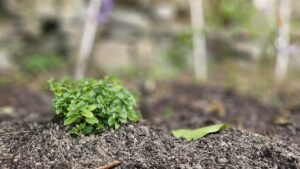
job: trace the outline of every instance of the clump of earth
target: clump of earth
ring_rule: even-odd
[[[300,147],[297,134],[299,130],[296,120],[300,111],[293,109],[290,115],[295,118],[283,125],[278,126],[271,124],[271,119],[278,114],[279,110],[264,105],[253,99],[235,94],[231,92],[213,89],[206,87],[198,87],[182,85],[167,85],[167,88],[160,88],[150,93],[142,91],[145,99],[140,106],[144,117],[139,123],[123,125],[119,130],[105,129],[102,133],[90,136],[71,137],[67,132],[67,128],[58,121],[53,119],[51,108],[50,95],[43,93],[37,93],[23,88],[16,93],[9,92],[9,87],[0,92],[7,97],[0,97],[1,106],[12,107],[9,113],[1,113],[0,107],[0,168],[79,168],[97,168],[115,161],[122,162],[115,168],[251,168],[300,168]],[[231,124],[233,127],[207,136],[198,140],[191,141],[175,138],[170,134],[170,129],[185,127],[194,128],[221,122]],[[213,112],[208,113],[206,109],[196,104],[201,101],[213,101],[217,98],[224,108],[224,113],[217,109]],[[256,116],[260,113],[265,112],[253,124],[245,119],[251,117],[250,112]],[[166,105],[171,109],[171,113],[165,113]],[[161,91],[167,91],[172,94],[161,93]],[[287,132],[290,128],[296,133]],[[190,103],[184,101],[190,99]],[[264,127],[260,131],[258,127]],[[153,112],[152,116],[148,113]],[[236,117],[228,117],[234,115]],[[160,118],[164,120],[155,119]]]

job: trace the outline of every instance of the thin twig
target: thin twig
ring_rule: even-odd
[[[114,160],[116,161],[113,161],[102,166],[96,169],[110,169],[115,167],[121,164],[122,162],[118,160]]]
[[[30,133],[30,131],[19,131],[21,132],[17,132],[5,133],[1,133],[0,136],[12,135],[24,133]]]

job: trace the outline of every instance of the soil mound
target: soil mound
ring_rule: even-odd
[[[51,119],[53,115],[51,108],[52,99],[50,94],[44,93],[45,92],[31,90],[25,87],[18,85],[11,84],[11,85],[0,86],[0,122],[2,121],[16,119],[25,120],[36,120],[38,121]],[[5,111],[4,109],[9,109],[9,111]]]
[[[197,128],[199,127],[217,123],[226,123],[241,129],[243,129],[264,135],[265,136],[274,137],[285,141],[288,143],[300,143],[300,108],[296,108],[289,110],[280,110],[277,108],[265,105],[252,97],[247,96],[243,96],[230,89],[224,89],[217,87],[187,84],[162,82],[157,84],[155,89],[150,91],[146,88],[142,88],[142,93],[141,108],[144,118],[156,125],[165,127],[167,131],[176,128]]]
[[[119,160],[123,163],[116,168],[133,168],[228,168],[300,168],[300,152],[299,145],[295,144],[287,145],[279,141],[271,140],[259,135],[236,129],[227,129],[218,133],[209,135],[202,139],[195,141],[186,141],[182,139],[177,139],[172,137],[158,129],[150,126],[147,122],[143,121],[133,125],[126,125],[117,130],[112,130],[108,129],[100,134],[91,136],[70,137],[66,132],[64,127],[60,124],[53,122],[45,124],[41,123],[19,122],[0,122],[0,168],[96,168],[115,160]]]

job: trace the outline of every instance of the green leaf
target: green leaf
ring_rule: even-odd
[[[82,130],[83,134],[88,134],[92,133],[93,129],[93,127],[91,126],[85,126]]]
[[[97,107],[97,105],[92,105],[88,107],[88,110],[91,111],[95,110]]]
[[[110,118],[109,116],[108,122],[109,126],[113,126],[115,122],[115,119],[111,116]]]
[[[71,135],[78,136],[80,134],[78,130],[76,129],[78,128],[72,128],[68,133]]]
[[[83,111],[82,110],[81,115],[85,117],[90,118],[94,117],[93,113],[90,111]]]
[[[218,125],[213,125],[205,127],[192,130],[193,129],[184,129],[172,130],[172,133],[174,137],[179,138],[184,138],[190,141],[190,140],[194,140],[199,139],[207,135],[208,134],[217,132],[223,129],[229,128],[229,126],[225,124],[216,124]]]
[[[128,114],[128,119],[133,122],[137,122],[140,118],[140,114],[138,112],[134,111],[129,111]]]
[[[77,112],[71,111],[67,113],[66,117],[70,117],[72,115],[79,115],[79,113]]]
[[[93,118],[86,118],[85,121],[90,124],[95,124],[99,123],[98,119],[95,117],[91,117]]]
[[[97,131],[98,130],[102,130],[104,128],[104,124],[100,123],[99,122],[96,126]]]
[[[127,119],[128,115],[127,117],[127,113],[125,109],[126,108],[123,108],[120,114],[121,119]]]
[[[118,129],[120,126],[120,124],[116,122],[114,125],[115,129]]]
[[[77,108],[76,104],[72,103],[73,104],[70,104],[67,110],[70,111],[75,111]]]
[[[70,116],[64,121],[64,125],[69,125],[73,123],[73,122],[77,120],[81,117],[79,114],[75,114]]]
[[[77,124],[76,127],[77,130],[80,131],[86,126],[86,123],[80,123],[82,124]]]

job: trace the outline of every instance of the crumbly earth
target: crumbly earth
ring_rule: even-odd
[[[78,169],[85,168],[96,168],[115,160],[119,160],[123,163],[117,167],[126,169],[131,168],[188,168],[283,168],[296,169],[300,167],[300,150],[299,145],[295,144],[286,145],[282,142],[268,139],[260,135],[236,129],[227,129],[218,133],[209,135],[202,139],[195,141],[186,141],[182,139],[176,139],[164,133],[160,130],[152,127],[146,122],[142,121],[136,124],[126,125],[117,130],[108,129],[100,134],[88,137],[84,136],[76,137],[72,137],[67,134],[63,126],[54,122],[49,123],[15,122],[0,122],[0,168],[74,168]]]
[[[10,85],[0,86],[0,122],[3,121],[15,119],[26,120],[34,120],[38,121],[45,120],[49,120],[53,115],[51,108],[52,99],[50,95],[40,91],[35,91],[19,85],[11,84]],[[10,111],[2,111],[6,108],[10,108]]]
[[[126,125],[117,130],[107,129],[100,134],[91,136],[72,137],[67,134],[64,126],[55,121],[51,121],[53,114],[51,110],[51,98],[48,94],[32,91],[20,86],[8,86],[0,89],[0,169],[13,168],[96,168],[118,159],[123,163],[116,168],[254,168],[300,168],[300,155],[299,132],[300,108],[295,108],[291,110],[288,118],[289,122],[282,125],[273,125],[272,118],[280,112],[276,109],[265,106],[253,99],[235,94],[230,91],[223,91],[219,89],[207,87],[197,87],[190,85],[175,85],[160,85],[156,90],[149,93],[142,91],[143,97],[140,107],[145,119],[151,121],[151,124],[143,120],[136,124]],[[239,128],[244,128],[252,132],[236,129],[227,129],[218,133],[212,134],[202,139],[195,141],[187,141],[170,137],[170,129],[186,127],[194,128],[220,122],[227,123]],[[5,110],[4,107],[11,107],[10,111]],[[210,105],[215,102],[219,104],[213,104],[212,111]],[[251,133],[253,132],[262,133],[263,135]],[[222,106],[225,111],[221,112]],[[166,108],[172,110],[168,112]]]
[[[275,137],[289,143],[295,143],[300,144],[300,105],[299,107],[283,110],[265,105],[253,98],[246,96],[242,96],[230,89],[224,89],[217,87],[188,84],[162,82],[156,84],[156,88],[150,90],[145,87],[141,89],[142,93],[141,108],[144,117],[152,123],[158,126],[163,126],[168,131],[175,128],[196,128],[216,123],[226,123],[239,128],[258,133],[271,138]]]

